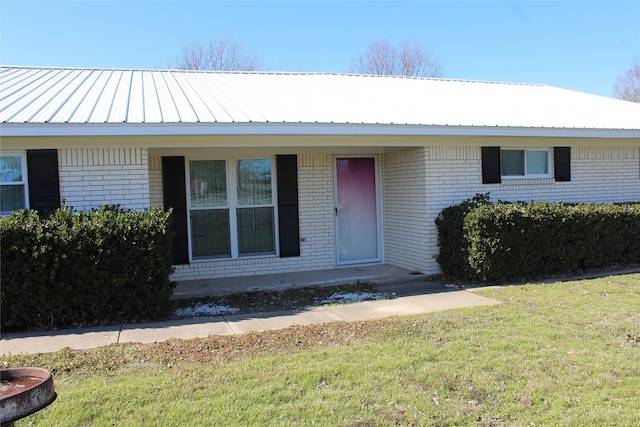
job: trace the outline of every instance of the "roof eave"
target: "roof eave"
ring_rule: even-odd
[[[620,129],[531,127],[426,125],[394,124],[306,123],[153,123],[124,123],[120,124],[70,123],[2,123],[0,127],[0,136],[5,137],[116,136],[224,135],[329,135],[424,136],[450,136],[543,137],[616,138],[640,138],[640,129]]]

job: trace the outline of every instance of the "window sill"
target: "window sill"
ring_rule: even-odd
[[[520,178],[506,177],[502,177],[502,185],[506,186],[525,185],[544,185],[553,184],[555,180],[551,177],[545,178],[525,178],[527,177]]]
[[[189,263],[197,264],[195,263],[218,262],[225,262],[242,261],[247,260],[258,259],[279,258],[279,255],[274,253],[270,253],[268,254],[244,255],[237,257],[223,257],[201,258],[191,259]]]

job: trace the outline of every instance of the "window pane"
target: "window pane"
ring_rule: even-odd
[[[273,207],[267,207],[265,208],[243,208],[237,210],[238,232],[238,243],[240,255],[267,253],[275,253],[274,228]]]
[[[193,258],[206,257],[217,257],[230,256],[230,245],[229,220],[228,209],[217,209],[213,210],[197,210],[191,211],[191,230]]]
[[[25,208],[25,202],[24,185],[2,185],[0,188],[0,210],[2,214],[8,214],[13,211],[16,211],[22,208]]]
[[[268,159],[254,159],[252,160],[239,160],[237,163],[237,183],[238,205],[242,206],[265,205],[272,204],[271,167],[271,161]]]
[[[548,151],[527,151],[526,156],[526,166],[527,174],[548,174]]]
[[[223,207],[227,206],[226,169],[224,160],[209,160],[205,161],[190,161],[191,207]]]
[[[502,176],[522,176],[525,174],[524,163],[524,150],[501,150],[501,166]]]
[[[0,156],[0,182],[5,183],[18,182],[22,182],[22,160],[21,156]]]

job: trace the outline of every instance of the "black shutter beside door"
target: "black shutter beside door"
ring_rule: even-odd
[[[175,156],[171,157],[162,157],[162,172],[163,188],[164,210],[173,209],[171,217],[173,230],[172,249],[172,261],[174,265],[189,264],[189,258],[187,216],[186,190],[185,171],[185,159],[181,156]]]
[[[298,192],[297,161],[297,155],[277,155],[276,160],[277,174],[279,239],[280,257],[296,257],[300,255]]]
[[[38,149],[36,150],[27,150],[27,165],[29,196],[29,205],[30,209],[37,210],[40,214],[54,211],[60,207],[60,201],[59,178],[57,149]]]

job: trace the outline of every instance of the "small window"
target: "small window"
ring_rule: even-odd
[[[25,157],[17,154],[15,155],[0,155],[0,215],[7,215],[14,211],[27,207],[26,200],[26,192],[25,188],[26,178],[24,171],[26,170],[25,163]]]
[[[501,176],[508,178],[524,177],[529,178],[545,178],[550,177],[549,154],[548,150],[512,150],[506,149],[501,151]]]

